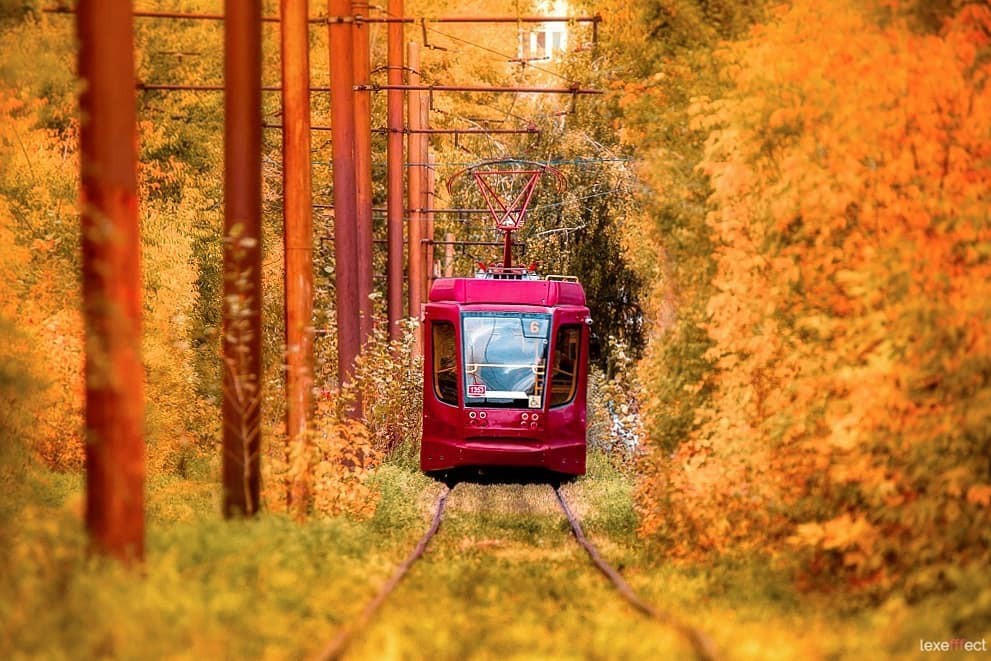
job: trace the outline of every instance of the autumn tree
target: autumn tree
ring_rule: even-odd
[[[937,34],[917,33],[898,15],[879,16],[856,3],[795,2],[718,55],[730,89],[719,97],[695,99],[692,129],[707,135],[701,167],[712,185],[706,227],[714,241],[715,272],[701,327],[710,346],[703,356],[715,367],[706,406],[696,410],[696,425],[667,460],[654,451],[656,474],[645,479],[641,496],[644,531],[667,539],[678,555],[733,548],[792,548],[804,559],[807,579],[844,575],[855,586],[884,590],[903,585],[914,595],[946,585],[949,568],[986,563],[989,504],[989,415],[989,235],[986,190],[989,178],[991,12],[983,5],[964,6]]]

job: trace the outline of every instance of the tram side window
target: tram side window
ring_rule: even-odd
[[[457,406],[457,394],[456,353],[457,349],[454,326],[451,322],[435,321],[432,326],[433,382],[436,395],[442,402]]]
[[[564,326],[559,329],[555,344],[551,386],[551,406],[557,406],[567,404],[573,400],[576,392],[578,380],[579,350],[580,346],[581,326]]]

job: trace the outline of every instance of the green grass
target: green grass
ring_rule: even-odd
[[[158,476],[149,481],[147,562],[139,573],[87,555],[81,521],[80,477],[44,474],[23,490],[0,555],[0,659],[306,658],[322,648],[346,622],[352,621],[424,531],[441,485],[395,461],[380,468],[373,479],[382,499],[369,520],[315,519],[302,525],[270,512],[252,521],[221,522],[217,490],[208,470],[194,471],[195,479]],[[485,485],[462,483],[450,494],[447,517],[427,553],[351,647],[350,658],[432,658],[688,658],[691,650],[669,628],[636,614],[590,565],[546,485]],[[602,552],[647,600],[706,631],[728,659],[911,658],[917,654],[918,638],[945,639],[975,605],[967,592],[913,606],[894,600],[876,610],[851,610],[835,599],[796,592],[790,579],[761,556],[700,565],[672,564],[637,542],[630,482],[599,456],[591,456],[589,476],[564,485],[565,495]]]
[[[438,489],[431,481],[415,473],[392,475],[386,467],[378,477],[383,495],[377,514],[366,523],[342,518],[314,520],[300,526],[282,515],[266,513],[251,521],[220,521],[217,488],[213,483],[158,476],[148,481],[147,561],[139,573],[122,569],[112,562],[87,556],[81,518],[81,480],[53,473],[38,482],[44,494],[23,505],[9,528],[15,532],[0,551],[0,562],[6,568],[0,575],[0,658],[285,658],[305,657],[359,611],[368,593],[389,574],[424,525],[418,502],[421,492]]]

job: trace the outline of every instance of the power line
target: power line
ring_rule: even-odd
[[[427,30],[450,39],[479,49],[500,57],[509,62],[515,58],[500,51],[484,46],[475,42],[458,37],[432,27],[426,27]],[[577,83],[573,79],[550,69],[527,63],[526,65],[533,69],[550,75],[574,84]]]
[[[499,159],[514,163],[536,163],[547,166],[582,165],[615,162],[631,162],[636,159],[625,157],[616,157],[614,158],[567,159],[565,160],[549,160],[543,161],[531,159]],[[430,163],[410,162],[404,163],[405,166],[410,167],[446,166],[453,167],[469,167],[476,164],[477,161],[469,162],[434,162]]]
[[[513,56],[466,39],[461,38],[427,25],[428,20],[423,20],[422,24],[425,30],[447,38],[460,43],[470,46],[497,56],[506,61],[514,60]],[[551,75],[576,85],[576,81],[553,70],[527,63],[527,66],[537,71]],[[386,11],[385,14],[391,18],[405,18],[395,16]]]

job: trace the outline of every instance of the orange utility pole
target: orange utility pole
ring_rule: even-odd
[[[313,363],[313,246],[309,71],[308,0],[280,0],[281,25],[283,137],[283,190],[285,271],[284,292],[287,408],[286,413],[287,437],[291,456],[307,456],[307,432],[312,411]],[[286,503],[299,518],[306,515],[310,498],[310,488],[308,470],[292,470]]]
[[[443,277],[453,277],[454,267],[454,242],[455,240],[453,232],[447,232],[445,236],[445,249],[444,254]]]
[[[355,152],[355,109],[353,83],[353,21],[344,20],[350,16],[351,0],[328,0],[328,15],[340,20],[328,19],[330,54],[333,176],[335,217],[335,269],[338,345],[338,375],[340,386],[346,386],[354,374],[354,364],[360,349],[360,335],[358,265],[358,236],[356,202]],[[360,416],[360,403],[351,414],[356,417]]]
[[[225,0],[225,133],[224,306],[222,342],[223,358],[223,515],[228,518],[240,515],[253,516],[259,508],[261,427],[260,419],[262,363],[261,356],[262,257],[261,250],[261,0]]]
[[[435,171],[434,159],[431,154],[428,158],[429,165],[426,173],[425,214],[425,274],[423,300],[427,301],[429,297],[429,292],[433,282],[435,274],[434,220],[435,220],[433,211],[436,206]],[[423,139],[428,140],[426,134]]]
[[[407,194],[408,228],[408,303],[410,316],[419,320],[422,300],[423,284],[423,226],[422,217],[424,185],[425,136],[417,132],[424,128],[422,96],[424,92],[413,90],[408,93],[407,101],[409,126],[407,153],[409,161]],[[409,85],[420,85],[419,58],[419,44],[409,41],[408,48]]]
[[[358,234],[357,254],[358,284],[358,301],[360,320],[360,340],[363,345],[370,337],[373,327],[373,308],[370,296],[373,291],[372,256],[373,236],[372,205],[372,171],[370,94],[365,92],[354,92],[356,194],[356,219]],[[355,21],[353,31],[354,55],[354,85],[367,85],[370,81],[370,54],[369,25],[363,21]],[[352,15],[367,17],[369,7],[368,0],[352,0]]]
[[[404,237],[403,162],[403,91],[394,88],[387,93],[387,298],[389,336],[391,340],[399,340],[402,334],[399,322],[404,316],[403,293],[403,241]],[[390,85],[402,85],[404,61],[403,54],[404,24],[400,22],[387,24],[387,80]],[[402,17],[404,12],[404,0],[388,0],[388,12],[390,17]]]
[[[80,98],[81,214],[83,306],[86,334],[85,376],[86,474],[86,525],[94,548],[128,562],[144,559],[144,504],[143,369],[140,355],[141,333],[141,299],[140,250],[136,177],[137,143],[132,11],[131,3],[123,0],[79,0],[77,18],[77,33],[80,45],[78,67],[85,85]]]

